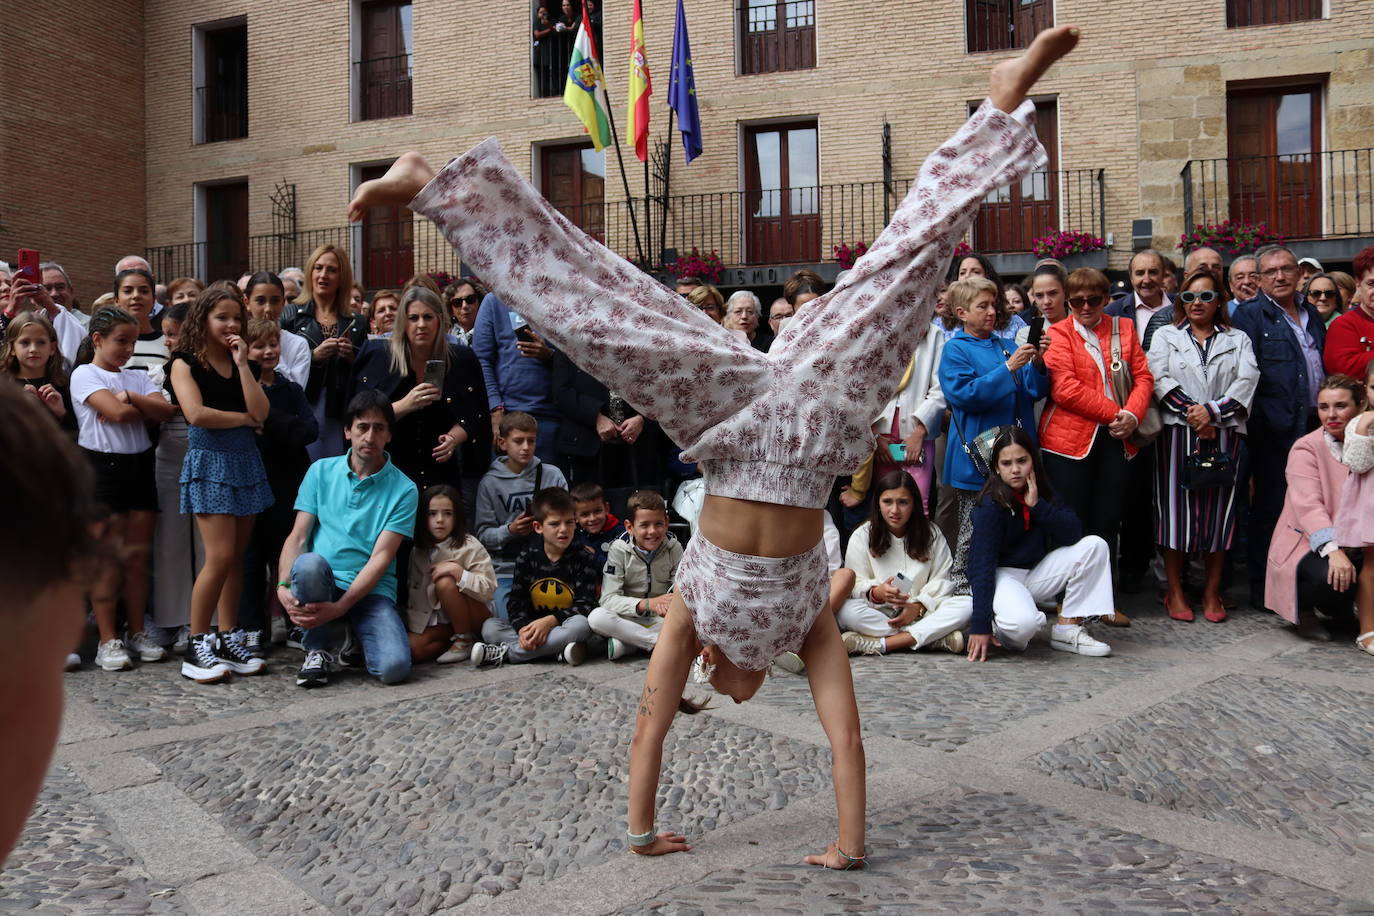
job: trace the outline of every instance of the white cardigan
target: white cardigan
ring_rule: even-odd
[[[894,411],[900,410],[899,430],[903,440],[911,434],[918,419],[926,426],[926,438],[933,442],[940,433],[946,404],[938,377],[938,368],[946,338],[933,328],[927,332],[915,351],[903,380],[904,384],[874,422],[876,432],[886,435],[891,429]]]
[[[1189,328],[1170,325],[1157,328],[1152,338],[1148,356],[1149,367],[1155,379],[1155,396],[1162,399],[1177,387],[1196,403],[1205,404],[1229,397],[1242,404],[1247,413],[1252,404],[1260,373],[1249,336],[1240,330],[1218,328],[1212,341],[1207,363],[1204,367]],[[1238,413],[1220,422],[1220,426],[1234,426],[1239,433],[1246,432],[1246,413]],[[1186,426],[1186,419],[1168,410],[1160,410],[1164,423]]]
[[[868,590],[900,572],[912,582],[909,597],[912,601],[919,601],[929,612],[953,592],[953,559],[947,543],[937,527],[931,524],[931,540],[928,561],[914,560],[907,555],[902,540],[893,536],[883,556],[873,558],[868,545],[870,525],[866,521],[854,531],[848,543],[845,566],[855,572],[856,580],[851,597],[867,599]],[[913,522],[926,521],[915,516]]]

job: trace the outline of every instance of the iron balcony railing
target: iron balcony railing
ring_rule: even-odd
[[[368,120],[404,116],[412,114],[412,88],[411,55],[406,54],[396,56],[354,61],[354,81],[358,91],[360,120]]]
[[[665,252],[716,251],[725,266],[812,264],[833,260],[835,246],[873,243],[909,189],[910,181],[837,184],[783,190],[722,192],[671,196],[665,208],[659,199],[599,202],[560,208],[564,215],[618,254],[637,262],[641,246],[652,266],[662,266]],[[303,266],[313,249],[328,243],[350,251],[361,282],[370,289],[394,286],[416,271],[444,271],[457,276],[462,259],[428,220],[415,219],[392,223],[373,223],[250,237],[245,246],[251,269]],[[986,198],[976,213],[970,241],[977,251],[1016,252],[1031,250],[1033,240],[1054,229],[1083,231],[1105,236],[1104,172],[1100,168],[1039,172]],[[193,275],[208,280],[205,245],[187,243],[151,248],[147,254],[159,279]]]
[[[248,137],[248,95],[246,82],[222,82],[214,85],[197,87],[195,91],[201,120],[201,143],[211,143]]]
[[[1231,221],[1265,224],[1272,231],[1292,240],[1374,235],[1374,147],[1287,155],[1189,160],[1180,172],[1183,188],[1185,228]]]

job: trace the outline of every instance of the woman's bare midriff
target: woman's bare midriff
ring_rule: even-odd
[[[822,515],[823,509],[787,506],[711,495],[705,497],[698,524],[700,532],[706,539],[720,549],[740,554],[765,557],[791,557],[808,552],[821,540],[823,529]]]

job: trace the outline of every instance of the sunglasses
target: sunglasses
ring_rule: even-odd
[[[1334,290],[1311,290],[1307,293],[1307,297],[1313,299],[1324,299],[1331,298],[1333,299],[1337,297],[1337,292]]]
[[[1194,291],[1190,290],[1179,294],[1181,301],[1185,304],[1191,304],[1195,302],[1210,303],[1218,299],[1218,293],[1213,290]]]
[[[465,305],[479,305],[481,301],[481,297],[475,294],[464,296],[455,296],[450,303]]]
[[[1085,307],[1096,308],[1102,305],[1105,301],[1105,297],[1101,295],[1094,295],[1085,297],[1071,297],[1067,299],[1068,305],[1073,308],[1081,308]]]

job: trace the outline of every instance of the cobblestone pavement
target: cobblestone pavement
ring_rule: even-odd
[[[55,764],[19,847],[0,871],[0,913],[370,914],[375,913],[847,913],[1372,913],[1374,905],[1374,666],[1345,640],[1307,643],[1271,615],[1240,611],[1224,624],[1170,622],[1152,601],[1129,595],[1130,629],[1093,629],[1115,647],[1111,659],[1088,659],[1051,651],[1043,635],[1023,655],[1001,654],[982,666],[937,651],[853,660],[869,759],[869,871],[841,874],[799,864],[835,838],[829,755],[804,678],[773,677],[750,704],[720,702],[699,717],[678,717],[666,747],[657,823],[687,833],[693,852],[651,861],[624,852],[625,774],[629,732],[646,660],[514,666],[496,671],[425,666],[408,685],[383,689],[360,671],[341,672],[324,691],[294,688],[295,651],[275,654],[269,675],[206,688],[182,681],[173,662],[116,675],[87,669],[69,676],[67,717]]]

